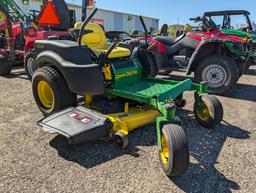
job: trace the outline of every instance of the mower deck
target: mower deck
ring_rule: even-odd
[[[154,123],[156,119],[160,114],[157,110],[149,106],[139,106],[130,108],[128,107],[122,112],[117,113],[113,114],[104,115],[92,110],[81,106],[76,108],[72,107],[58,112],[51,115],[39,121],[38,120],[38,125],[42,127],[44,131],[51,133],[57,133],[67,138],[70,144],[76,144],[88,141],[93,141],[99,139],[109,138],[117,132],[121,132],[127,135],[131,131],[139,127]]]

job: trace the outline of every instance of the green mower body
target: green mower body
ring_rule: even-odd
[[[42,119],[38,123],[45,131],[56,132],[66,137],[71,144],[105,138],[112,139],[116,146],[123,148],[128,145],[128,134],[133,130],[156,122],[156,132],[159,156],[163,170],[169,176],[181,176],[186,170],[189,163],[189,154],[188,145],[185,133],[181,126],[182,122],[176,114],[177,107],[182,107],[186,105],[182,96],[185,91],[194,90],[194,112],[196,120],[204,127],[213,128],[221,122],[223,115],[223,109],[221,104],[216,97],[207,95],[207,83],[195,84],[189,79],[182,81],[164,80],[150,77],[153,68],[152,64],[151,55],[147,42],[139,46],[129,55],[121,57],[110,57],[111,52],[115,53],[118,49],[114,43],[107,51],[96,54],[97,49],[81,44],[81,35],[78,42],[54,40],[56,41],[44,40],[37,41],[35,47],[35,53],[37,57],[37,63],[40,67],[35,73],[32,80],[33,94],[37,105],[46,118]],[[84,96],[83,103],[78,105],[77,100],[77,95]],[[85,33],[86,20],[81,28],[80,34]],[[93,17],[97,10],[94,10],[87,20]]]

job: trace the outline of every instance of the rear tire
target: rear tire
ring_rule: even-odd
[[[220,56],[216,55],[217,56],[212,56],[207,58],[202,61],[196,69],[195,72],[195,81],[198,83],[205,81],[208,83],[208,88],[209,92],[213,94],[217,94],[221,95],[227,93],[237,82],[239,78],[239,70],[236,64],[233,60],[229,58],[224,56]]]
[[[37,105],[41,112],[46,116],[47,116],[61,109],[66,108],[72,106],[76,106],[77,99],[76,94],[75,94],[71,92],[70,91],[66,82],[62,75],[55,69],[51,67],[47,66],[38,69],[35,73],[33,77],[32,82],[33,94]],[[45,101],[49,102],[48,103],[47,105]],[[49,93],[43,93],[47,91]],[[46,98],[46,100],[42,99]]]
[[[189,163],[189,150],[187,141],[185,133],[183,129],[178,125],[170,124],[168,124],[163,126],[162,131],[162,142],[163,150],[159,152],[159,157],[161,164],[162,168],[167,176],[171,177],[183,175],[186,171],[188,167]]]

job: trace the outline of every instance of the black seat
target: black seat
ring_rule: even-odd
[[[168,46],[171,46],[175,40],[175,38],[173,38],[165,36],[157,36],[153,39]]]
[[[166,45],[167,46],[171,46],[175,44],[185,37],[186,35],[185,33],[180,36],[176,38],[173,38],[165,36],[157,36],[153,39],[155,40]]]

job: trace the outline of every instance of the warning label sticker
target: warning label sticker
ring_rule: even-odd
[[[76,119],[84,123],[85,124],[86,124],[92,120],[88,117],[80,114],[81,113],[75,112],[71,112],[73,113],[69,114],[69,117]]]

